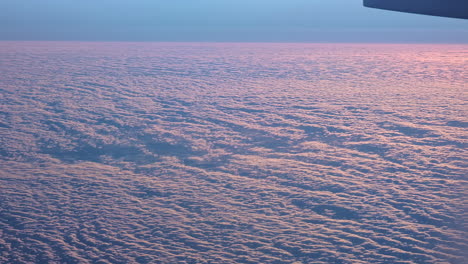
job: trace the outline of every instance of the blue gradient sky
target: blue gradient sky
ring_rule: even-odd
[[[80,40],[103,41],[243,41],[288,42],[415,42],[444,43],[468,43],[468,21],[463,20],[397,13],[364,8],[361,0],[239,0],[117,0],[17,0],[13,1],[0,1],[0,40]]]

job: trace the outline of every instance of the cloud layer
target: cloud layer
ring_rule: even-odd
[[[446,45],[371,45],[130,43],[2,42],[0,46],[1,89],[0,130],[0,263],[371,263],[462,263],[467,234],[465,229],[466,155],[466,46]]]

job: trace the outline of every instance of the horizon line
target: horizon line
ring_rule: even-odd
[[[396,44],[394,45],[403,44],[426,45],[468,45],[468,42],[436,42],[414,41],[365,41],[361,42],[355,41],[222,41],[218,40],[214,41],[208,40],[199,40],[195,41],[187,40],[179,40],[175,41],[167,40],[50,40],[18,39],[0,39],[0,42],[71,42],[94,43],[209,43],[230,44],[228,43],[237,44],[243,44],[241,43],[250,44],[318,44],[377,44]]]

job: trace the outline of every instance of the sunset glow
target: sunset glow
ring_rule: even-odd
[[[467,76],[467,45],[181,43],[22,42],[0,42],[1,97],[0,122],[0,263],[367,263],[463,263],[462,250],[468,236],[463,228],[466,204]]]

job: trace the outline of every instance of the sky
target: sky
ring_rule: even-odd
[[[18,0],[12,1],[0,0],[0,40],[71,40],[94,41],[209,41],[232,42],[417,42],[440,43],[468,43],[468,20],[435,17],[377,10],[363,7],[361,0],[235,0],[131,0]]]

